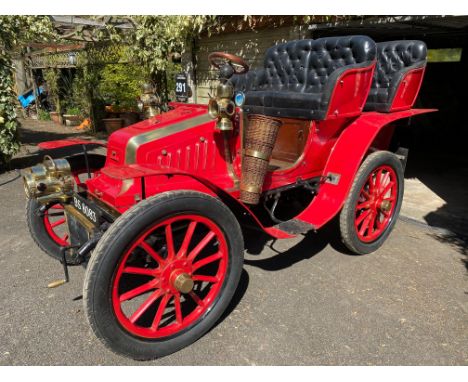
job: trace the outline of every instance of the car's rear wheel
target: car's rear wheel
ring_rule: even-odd
[[[340,216],[340,228],[342,240],[351,251],[358,254],[366,254],[377,250],[384,242],[392,230],[398,217],[403,197],[404,187],[403,169],[400,161],[395,154],[385,151],[379,151],[368,156],[362,164],[356,176]]]
[[[229,209],[217,199],[197,192],[177,191],[165,193],[141,202],[118,218],[101,239],[89,262],[84,285],[84,302],[88,320],[96,336],[113,351],[136,359],[152,359],[170,354],[194,342],[213,326],[229,304],[239,281],[243,260],[243,238],[238,222]]]

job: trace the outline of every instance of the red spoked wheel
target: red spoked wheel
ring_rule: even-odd
[[[400,160],[392,153],[384,151],[379,151],[368,156],[359,169],[340,215],[340,228],[342,240],[349,249],[358,254],[364,254],[372,252],[379,248],[387,238],[393,228],[400,210],[403,196],[403,170]]]
[[[366,182],[361,189],[357,205],[356,204],[355,228],[359,239],[364,242],[371,242],[377,239],[385,230],[388,226],[393,215],[393,210],[395,209],[398,190],[398,182],[395,170],[391,166],[384,165],[377,168],[371,172]]]
[[[222,230],[212,221],[200,215],[180,215],[165,220],[141,234],[132,246],[125,253],[114,278],[112,299],[115,313],[121,325],[131,333],[141,337],[154,338],[170,336],[187,328],[207,311],[218,295],[226,275],[228,263],[228,246]]]
[[[99,242],[90,259],[85,277],[83,299],[88,320],[96,336],[113,351],[136,359],[152,359],[167,355],[194,342],[211,328],[218,320],[231,300],[240,278],[243,260],[243,239],[239,224],[230,210],[219,200],[203,193],[188,191],[175,191],[164,193],[142,201],[119,217],[109,228]]]

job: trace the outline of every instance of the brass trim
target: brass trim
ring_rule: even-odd
[[[381,210],[387,212],[391,209],[391,202],[389,200],[385,200],[381,202],[380,207]]]
[[[250,149],[244,149],[244,153],[245,155],[261,159],[267,161],[271,160],[270,159],[270,157],[265,153],[261,151]]]
[[[96,204],[106,212],[110,215],[116,219],[117,218],[122,214],[116,209],[99,198],[97,195],[93,194],[89,194],[90,198],[91,201]],[[129,179],[126,179],[126,180],[130,180]],[[133,180],[134,179],[130,179],[131,180]]]
[[[261,193],[262,189],[262,187],[260,187],[252,185],[245,185],[240,189],[243,191],[245,191],[253,193]]]
[[[69,204],[65,204],[64,206],[65,212],[66,212],[73,216],[87,231],[91,233],[95,231],[95,226],[76,209],[76,208]]]
[[[125,164],[131,164],[136,162],[136,154],[139,147],[144,144],[164,137],[190,129],[213,120],[208,113],[196,117],[188,119],[182,122],[176,123],[163,127],[132,137],[127,143],[125,157]]]
[[[240,165],[241,171],[242,173],[243,163],[243,156],[242,154],[244,150],[245,144],[244,145],[245,125],[246,127],[248,122],[247,118],[247,114],[244,113],[242,108],[240,108],[239,115],[239,129],[240,149],[240,154],[241,152],[240,159]]]
[[[224,150],[224,154],[225,160],[227,164],[228,173],[230,177],[233,181],[234,187],[238,188],[240,180],[238,178],[235,173],[233,165],[233,162],[231,150],[229,144],[229,140],[227,135],[230,134],[226,131],[222,131],[223,139]]]

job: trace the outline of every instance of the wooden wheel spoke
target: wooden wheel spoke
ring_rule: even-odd
[[[139,246],[143,248],[155,261],[157,261],[160,266],[165,262],[163,258],[149,245],[143,240],[139,243]]]
[[[370,202],[364,202],[362,203],[361,203],[356,206],[356,210],[366,209],[370,207]]]
[[[371,210],[369,209],[360,214],[357,218],[355,222],[356,222],[356,226],[359,226],[364,219],[370,214]]]
[[[188,256],[188,261],[193,261],[196,257],[206,246],[215,236],[215,233],[212,231],[210,231],[199,243],[190,253]]]
[[[382,175],[383,169],[379,169],[376,174],[375,181],[375,186],[376,190],[380,190],[379,189],[382,183]]]
[[[198,222],[192,221],[189,225],[187,229],[187,231],[182,244],[179,250],[178,256],[184,256],[187,254],[190,243],[194,232]]]
[[[65,223],[66,219],[65,218],[61,218],[63,219],[60,219],[52,223],[51,222],[51,227],[54,228]]]
[[[191,291],[189,294],[192,299],[201,307],[204,307],[205,304],[204,303],[196,294],[194,291]]]
[[[367,200],[371,199],[370,198],[370,194],[368,192],[363,189],[361,192],[361,193],[365,198]]]
[[[131,323],[135,323],[146,311],[159,297],[161,294],[161,290],[157,290],[148,297],[138,308],[132,315],[129,319]]]
[[[221,258],[222,258],[222,254],[221,252],[217,252],[216,254],[209,256],[201,260],[200,260],[193,264],[192,268],[192,272],[194,272],[198,269]]]
[[[162,298],[157,310],[155,317],[151,326],[152,330],[157,330],[160,323],[162,317],[167,306],[167,304],[170,298],[170,294],[167,294]]]
[[[155,269],[148,268],[134,267],[126,267],[123,269],[123,273],[134,274],[138,275],[155,276],[156,272],[157,273]]]
[[[371,217],[368,231],[369,235],[372,235],[374,231],[375,224],[376,218],[376,214],[372,214],[372,217]]]
[[[153,289],[155,289],[154,282],[150,281],[137,287],[131,290],[124,293],[120,296],[120,302],[123,302],[134,298]]]
[[[176,317],[176,321],[178,324],[182,324],[183,320],[182,310],[181,307],[180,294],[178,293],[177,292],[174,296],[174,304]]]
[[[394,183],[395,182],[390,181],[380,193],[381,196],[385,196],[388,191],[393,187]]]
[[[165,232],[167,247],[167,260],[172,260],[175,256],[174,244],[172,230],[171,224],[167,224],[165,228]]]
[[[361,235],[364,235],[364,233],[369,226],[370,221],[372,218],[372,216],[373,215],[369,214],[368,215],[364,220],[362,225],[359,231],[360,236]]]
[[[374,179],[373,174],[371,174],[368,180],[369,188],[369,194],[373,195],[372,194],[374,193],[375,187]]]
[[[219,281],[218,277],[214,276],[198,275],[192,275],[192,280],[195,281],[199,281],[212,283],[216,283]]]

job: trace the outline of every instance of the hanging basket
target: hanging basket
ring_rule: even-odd
[[[258,204],[273,148],[280,128],[282,124],[280,120],[266,116],[253,114],[248,117],[249,122],[245,131],[240,193],[240,198],[244,203],[253,204]]]

